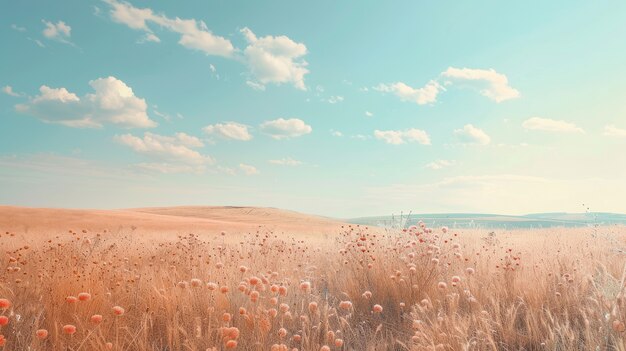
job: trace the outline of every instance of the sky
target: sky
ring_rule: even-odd
[[[269,206],[340,218],[404,213],[484,213],[511,214],[598,211],[626,213],[626,3],[622,1],[529,1],[523,2],[381,1],[184,1],[131,1],[111,0],[35,1],[0,1],[0,204],[38,207],[111,208],[186,205]]]

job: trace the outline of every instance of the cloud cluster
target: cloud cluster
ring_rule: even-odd
[[[295,118],[287,119],[279,118],[274,120],[263,122],[260,126],[261,131],[275,139],[285,139],[302,136],[311,133],[312,127],[306,124],[303,120]]]
[[[435,103],[440,93],[447,90],[444,86],[466,86],[479,91],[480,94],[499,103],[503,101],[516,98],[520,96],[519,91],[510,86],[506,76],[491,69],[486,70],[480,69],[461,68],[449,67],[446,71],[442,72],[438,78],[431,80],[424,86],[418,88],[412,87],[403,82],[397,82],[389,84],[383,84],[373,87],[374,90],[394,94],[404,101],[409,101],[420,105],[431,104]]]
[[[215,161],[209,155],[204,155],[195,149],[205,146],[199,138],[183,133],[177,133],[173,136],[166,136],[147,132],[141,137],[135,136],[130,134],[116,135],[114,138],[115,141],[130,148],[135,152],[146,156],[154,160],[154,163],[142,163],[138,165],[142,168],[159,171],[163,173],[174,173],[194,171],[200,172],[204,170],[207,165],[212,165]]]
[[[137,8],[126,2],[113,0],[105,0],[111,7],[110,16],[115,21],[136,30],[140,30],[146,32],[143,38],[145,41],[160,42],[160,39],[156,36],[148,25],[148,23],[153,23],[165,29],[180,35],[179,44],[187,48],[201,51],[208,55],[230,57],[234,54],[235,50],[231,42],[227,39],[212,33],[203,21],[198,21],[191,19],[170,18],[161,14],[155,14],[150,8]]]
[[[246,61],[251,73],[255,76],[256,82],[250,82],[263,86],[268,83],[292,83],[297,89],[305,90],[304,77],[309,71],[306,69],[307,63],[301,58],[307,54],[307,49],[304,44],[295,42],[286,36],[266,36],[259,38],[247,27],[241,30],[241,31],[249,45],[243,51]]]
[[[419,129],[411,128],[413,129],[401,130],[385,130],[387,131],[375,130],[374,133],[374,137],[377,139],[382,140],[386,143],[396,145],[416,142],[423,145],[430,145],[431,143],[429,135],[424,131]]]
[[[520,96],[520,92],[510,86],[506,75],[497,72],[493,69],[486,70],[482,69],[458,68],[450,67],[442,73],[442,77],[447,79],[446,83],[458,84],[463,83],[475,89],[479,90],[480,94],[499,103],[503,101],[516,98]]]
[[[471,124],[467,124],[461,129],[455,129],[454,134],[462,143],[469,144],[473,144],[486,145],[490,143],[491,139],[484,131],[480,129],[475,127]]]
[[[379,91],[392,93],[399,97],[402,101],[408,101],[416,103],[420,105],[429,104],[436,102],[439,91],[445,90],[436,80],[432,80],[423,87],[419,88],[413,88],[402,82],[398,82],[390,84],[380,84],[372,89]]]
[[[267,83],[279,84],[288,83],[299,89],[305,90],[304,76],[308,73],[307,63],[303,58],[307,53],[306,45],[294,41],[286,36],[267,36],[259,37],[248,28],[244,27],[241,31],[248,45],[242,49],[235,48],[231,41],[210,31],[205,22],[192,19],[171,18],[162,14],[158,14],[149,8],[138,8],[125,1],[111,0],[103,0],[111,6],[110,16],[114,21],[145,33],[140,42],[161,42],[148,24],[152,24],[180,35],[179,44],[186,48],[200,51],[208,55],[225,57],[244,62],[253,78],[245,83],[256,90],[264,90]]]
[[[71,127],[84,128],[98,128],[106,124],[112,124],[128,128],[149,128],[158,125],[147,115],[147,105],[144,99],[136,97],[132,89],[122,81],[111,76],[90,81],[89,85],[93,88],[94,93],[88,94],[81,98],[64,88],[53,88],[43,85],[39,88],[40,94],[30,98],[27,103],[17,104],[14,108],[21,113],[28,114],[48,123],[56,123]]]
[[[227,122],[223,123],[219,123],[207,126],[203,128],[204,132],[209,135],[215,135],[225,139],[229,139],[243,141],[248,141],[252,139],[252,136],[249,131],[246,125],[234,122]]]
[[[71,36],[71,27],[64,22],[63,21],[59,21],[55,23],[43,20],[41,21],[46,25],[42,33],[46,38],[69,44],[73,44],[68,40]]]

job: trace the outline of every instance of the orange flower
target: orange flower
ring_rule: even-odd
[[[0,326],[4,326],[8,325],[9,321],[9,318],[6,316],[0,316]]]
[[[91,299],[91,295],[90,294],[86,292],[83,292],[78,295],[78,300],[83,301],[87,301]]]
[[[79,300],[74,296],[67,296],[65,299],[67,303],[72,304],[77,302]]]
[[[42,340],[48,337],[48,331],[45,329],[38,329],[35,334],[38,339]]]
[[[76,326],[68,324],[69,325],[64,325],[63,328],[62,327],[64,333],[67,334],[71,335],[75,333],[76,333],[77,329]]]
[[[3,309],[7,309],[11,306],[11,302],[7,299],[2,298],[1,300],[0,298],[0,308]]]
[[[91,323],[96,324],[100,324],[102,322],[103,318],[103,316],[98,314],[95,314],[90,317],[90,319]]]
[[[225,343],[225,347],[228,349],[233,349],[237,347],[237,341],[235,340],[230,340]]]
[[[112,309],[113,313],[118,316],[120,316],[124,314],[125,312],[124,308],[123,308],[119,306],[114,306]]]

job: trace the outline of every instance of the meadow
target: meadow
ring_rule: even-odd
[[[4,269],[0,275],[0,344],[7,350],[194,350],[522,350],[625,350],[626,304],[624,293],[626,266],[626,230],[625,226],[496,231],[428,228],[423,224],[406,228],[385,229],[345,224],[336,231],[316,236],[278,233],[260,226],[245,234],[218,233],[210,234],[181,233],[140,239],[131,229],[103,230],[73,228],[70,222],[66,233],[51,235],[2,231],[0,239]]]

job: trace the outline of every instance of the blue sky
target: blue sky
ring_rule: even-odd
[[[3,48],[0,74],[0,203],[31,206],[113,208],[166,205],[242,205],[271,206],[337,217],[347,217],[405,212],[479,212],[516,214],[547,211],[584,211],[583,204],[596,211],[626,212],[626,67],[626,46],[626,3],[617,1],[429,2],[302,2],[185,1],[102,1],[6,1],[0,4],[0,42]]]

